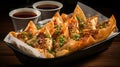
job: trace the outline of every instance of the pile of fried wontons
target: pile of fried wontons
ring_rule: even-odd
[[[98,22],[98,15],[90,16],[92,17],[86,18],[86,17],[83,12],[79,5],[76,5],[76,6],[72,14],[70,15],[66,15],[68,14],[62,13],[60,16],[59,12],[55,12],[57,13],[51,18],[51,20],[42,27],[40,27],[37,25],[36,25],[31,21],[29,22],[27,26],[23,31],[19,32],[17,32],[11,31],[9,34],[14,37],[23,42],[31,48],[36,50],[37,51],[45,58],[53,58],[69,54],[73,52],[87,47],[95,44],[96,43],[101,41],[107,38],[111,33],[115,31],[116,27],[116,21],[113,15],[106,21],[100,22]]]

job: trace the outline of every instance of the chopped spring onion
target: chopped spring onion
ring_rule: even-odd
[[[80,34],[75,34],[73,37],[74,40],[79,40],[80,36]]]
[[[82,22],[78,25],[83,28],[84,28],[85,25],[84,22]]]
[[[64,44],[66,40],[64,36],[59,36],[59,38],[58,38],[60,43],[59,44],[61,48]]]
[[[77,15],[76,17],[79,22],[80,20],[80,19]]]

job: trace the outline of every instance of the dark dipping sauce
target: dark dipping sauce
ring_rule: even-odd
[[[44,5],[39,5],[35,8],[42,9],[55,9],[59,7],[57,5],[49,4],[42,4]]]
[[[28,18],[37,16],[37,14],[33,12],[29,12],[26,11],[22,12],[18,12],[12,15],[15,17],[24,18]]]

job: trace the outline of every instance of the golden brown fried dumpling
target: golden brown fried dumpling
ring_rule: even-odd
[[[84,14],[84,13],[78,4],[77,6],[76,4],[76,8],[74,10],[73,14],[74,14],[81,19],[78,19],[84,22],[86,22],[86,20],[87,20],[85,15]]]
[[[112,15],[108,21],[103,24],[105,24],[103,28],[99,29],[97,36],[96,34],[95,37],[95,38],[97,41],[98,42],[105,39],[115,30],[116,26],[116,21],[114,16]]]

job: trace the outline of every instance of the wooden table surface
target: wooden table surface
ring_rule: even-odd
[[[118,36],[113,40],[112,44],[109,48],[102,52],[98,54],[93,56],[94,57],[88,57],[87,59],[83,59],[82,61],[80,60],[75,63],[71,64],[70,66],[71,66],[75,67],[73,66],[80,67],[78,66],[83,67],[89,67],[87,66],[93,67],[91,66],[96,67],[106,67],[104,66],[111,67],[120,67],[120,35]],[[16,57],[13,51],[5,44],[3,40],[4,38],[8,33],[9,32],[13,30],[14,30],[13,27],[11,19],[6,15],[0,18],[3,18],[1,19],[0,20],[0,67],[3,66],[3,67],[6,66],[22,66],[23,64],[19,62],[19,61]],[[108,9],[106,12],[107,14],[107,11],[111,14]],[[106,10],[101,11],[103,12]]]

